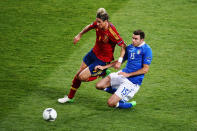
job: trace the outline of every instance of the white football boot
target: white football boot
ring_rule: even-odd
[[[59,97],[58,102],[63,104],[64,103],[70,103],[74,102],[74,100],[69,98],[67,97],[69,96],[64,96],[66,97],[60,98]]]

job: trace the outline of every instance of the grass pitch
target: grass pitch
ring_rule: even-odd
[[[103,130],[107,131],[112,130],[118,131],[131,130],[144,131],[153,130],[176,131],[197,131],[197,80],[197,52],[197,41],[196,37],[197,31],[197,0],[191,0],[118,0],[114,1],[110,0],[99,1],[83,0],[79,1],[75,0],[35,0],[31,1],[23,0],[0,0],[0,89],[0,131],[15,130],[55,130],[82,131]],[[151,65],[150,72],[146,75],[140,90],[133,100],[137,101],[137,107],[127,110],[120,110],[107,107],[107,100],[111,95],[94,89],[96,81],[88,83],[83,83],[76,94],[75,103],[62,105],[57,103],[57,99],[69,92],[71,82],[81,63],[83,56],[93,47],[95,40],[95,32],[93,31],[86,33],[77,45],[73,46],[72,41],[74,37],[81,29],[95,20],[96,10],[101,7],[105,7],[110,16],[110,20],[116,27],[118,31],[128,45],[130,43],[133,30],[138,29],[144,30],[146,34],[146,41],[152,48],[154,57]],[[56,122],[47,122],[42,119],[42,112],[46,107],[51,107],[57,110],[58,116]],[[117,46],[115,53],[116,59],[119,55],[119,49]]]

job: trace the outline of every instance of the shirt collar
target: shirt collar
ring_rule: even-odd
[[[143,43],[136,47],[140,47],[143,46],[145,44],[145,40]]]

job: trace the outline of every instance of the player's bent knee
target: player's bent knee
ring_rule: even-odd
[[[96,88],[100,90],[106,89],[105,88],[110,86],[110,77],[108,75],[107,77],[103,79],[96,83]]]
[[[116,107],[116,104],[118,103],[114,103],[114,102],[110,100],[109,99],[107,103],[109,107]]]
[[[98,82],[97,84],[96,82],[96,89],[102,90],[103,88],[102,84]]]

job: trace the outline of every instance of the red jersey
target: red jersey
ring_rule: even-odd
[[[123,39],[122,39],[114,26],[110,23],[109,22],[109,26],[108,30],[100,30],[97,25],[97,23],[95,20],[90,26],[90,27],[95,29],[96,31],[96,40],[95,44],[93,48],[93,51],[97,58],[103,61],[104,62],[110,62],[115,59],[113,55],[116,44],[118,44],[120,46],[125,43],[124,42]]]

